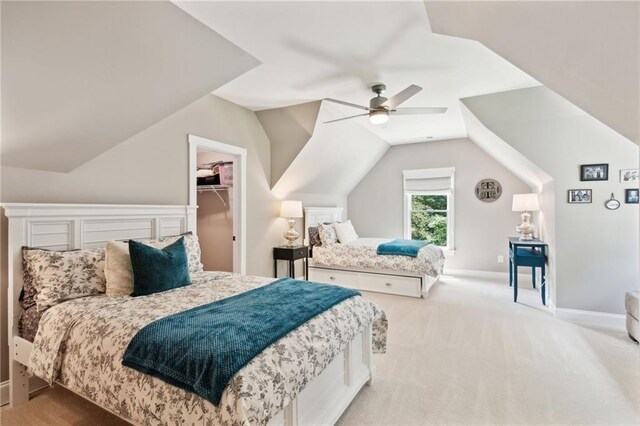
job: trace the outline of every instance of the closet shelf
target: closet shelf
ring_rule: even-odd
[[[197,185],[197,192],[212,192],[220,190],[227,190],[231,189],[231,186],[225,185]]]
[[[209,192],[214,192],[218,197],[224,206],[227,207],[227,205],[225,201],[220,194],[219,191],[223,191],[227,190],[228,191],[231,187],[232,186],[224,185],[197,185],[197,191],[198,193]]]

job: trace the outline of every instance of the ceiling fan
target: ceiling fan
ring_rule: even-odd
[[[390,98],[381,96],[386,90],[385,84],[375,84],[370,89],[377,95],[370,100],[369,107],[329,98],[324,98],[324,100],[368,111],[367,113],[350,116],[324,122],[324,124],[365,116],[368,116],[372,124],[385,124],[389,119],[389,115],[426,114],[441,114],[447,111],[446,107],[399,108],[396,107],[416,94],[423,89],[416,85],[412,85]]]

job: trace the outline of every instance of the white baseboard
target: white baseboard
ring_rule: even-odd
[[[626,320],[625,315],[583,310],[562,308],[554,307],[553,313],[555,318],[566,321],[582,325],[606,328],[620,330],[624,330],[626,326]]]
[[[9,387],[9,380],[0,383],[0,406],[5,405],[9,403],[10,396]],[[29,381],[29,385],[30,393],[32,393],[43,388],[48,387],[48,384],[44,381],[36,377],[30,377]]]
[[[1,383],[0,384],[0,405],[4,405],[9,403],[9,382],[8,380]]]
[[[554,301],[550,295],[547,298],[547,306],[548,306],[550,311],[555,318],[555,313],[556,307]]]
[[[503,280],[508,284],[508,272],[485,271],[477,270],[455,269],[445,268],[443,274],[443,275],[462,276],[466,277],[487,278],[498,279]],[[531,274],[525,274],[519,273],[518,278],[519,282],[530,283],[531,279]]]

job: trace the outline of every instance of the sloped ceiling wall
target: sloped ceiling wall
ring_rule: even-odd
[[[286,107],[266,110],[255,112],[271,143],[271,187],[275,184],[293,161],[312,136],[316,124],[321,102],[317,101]]]
[[[326,121],[341,117],[343,113],[326,101],[322,101],[318,113],[314,132],[309,140],[302,148],[272,188],[273,192],[278,196],[294,193],[323,194],[341,195],[346,196],[378,161],[390,147],[388,143],[361,126],[345,121],[328,124],[322,124]]]
[[[640,87],[640,2],[627,2],[520,1],[516,2],[490,1],[466,1],[444,2],[424,1],[433,32],[477,40],[551,89],[635,143],[639,143]]]
[[[258,61],[171,3],[155,2],[1,2],[2,68],[2,165],[25,168],[64,172],[70,171],[189,104],[257,65]]]

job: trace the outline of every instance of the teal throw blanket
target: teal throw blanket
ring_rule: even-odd
[[[417,257],[420,249],[431,243],[421,240],[414,240],[394,239],[396,240],[381,244],[377,248],[377,255],[395,255]]]
[[[354,290],[334,286],[284,278],[267,285],[215,302],[204,305],[154,321],[143,328],[133,337],[126,350],[121,364],[158,378],[170,384],[195,393],[217,406],[224,390],[234,375],[251,360],[269,346],[307,321],[346,299],[361,294]]]

